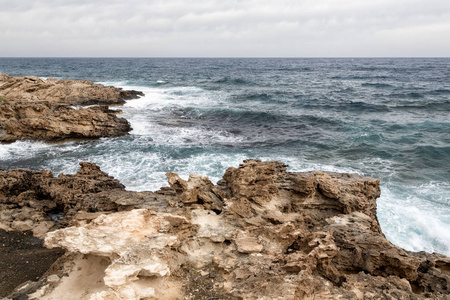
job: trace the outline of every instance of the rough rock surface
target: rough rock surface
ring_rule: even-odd
[[[38,101],[43,100],[51,102],[65,103],[71,105],[92,105],[96,104],[111,105],[123,104],[126,100],[135,99],[144,94],[138,91],[125,91],[120,88],[98,84],[84,80],[59,80],[52,78],[45,79],[33,76],[23,76],[15,77],[4,74],[0,74],[0,97],[8,99],[17,99]]]
[[[32,195],[39,194],[40,189],[47,190],[41,197],[31,196],[32,202],[49,201],[53,203],[62,203],[72,226],[48,232],[45,237],[45,246],[66,248],[67,252],[37,284],[28,284],[15,291],[10,298],[17,299],[26,295],[34,299],[450,299],[450,258],[441,255],[424,253],[408,253],[387,241],[381,231],[376,216],[376,200],[380,193],[379,180],[357,175],[318,172],[296,173],[287,172],[283,163],[247,160],[237,168],[229,168],[221,181],[214,185],[205,177],[192,175],[186,182],[173,172],[166,175],[172,188],[144,194],[125,191],[119,183],[91,164],[82,164],[82,170],[75,175],[60,175],[57,179],[48,174],[19,170],[4,172],[0,191],[8,206],[14,199],[16,207],[32,207],[19,201],[20,196],[30,190]],[[93,208],[98,212],[73,214],[75,208],[88,211]],[[14,185],[22,186],[24,181],[29,184],[15,193]],[[41,182],[33,181],[33,176],[44,177]],[[101,215],[100,210],[111,210]],[[84,190],[80,195],[74,190]]]
[[[80,219],[86,219],[98,217],[98,212],[110,212],[135,207],[141,203],[147,202],[158,203],[156,193],[148,192],[133,192],[125,191],[125,187],[118,181],[101,170],[96,164],[81,162],[79,171],[74,175],[59,174],[56,178],[49,170],[35,171],[23,169],[14,169],[7,171],[0,170],[0,229],[9,230],[25,231],[32,230],[36,236],[42,237],[49,229],[70,225]],[[163,197],[161,191],[159,197]]]
[[[144,94],[136,91],[124,91],[119,88],[97,84],[87,81],[44,79],[36,77],[16,77],[0,74],[0,142],[12,142],[22,139],[27,139],[51,141],[56,141],[68,139],[79,139],[120,136],[129,132],[131,128],[127,120],[116,117],[120,110],[110,110],[106,105],[93,107],[76,109],[71,105],[106,104],[123,104],[125,99],[133,99]]]
[[[28,139],[50,141],[58,141],[68,139],[84,139],[89,138],[112,137],[123,135],[130,131],[131,127],[127,120],[116,116],[119,111],[110,110],[107,106],[99,106],[86,108],[74,109],[68,105],[58,104],[56,105],[49,102],[42,102],[31,103],[28,101],[7,101],[0,102],[0,142],[13,142],[17,140]]]

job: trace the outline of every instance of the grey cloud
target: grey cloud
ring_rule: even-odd
[[[376,1],[344,0],[281,0],[277,1],[265,0],[222,1],[216,0],[192,1],[132,0],[128,1],[104,0],[95,1],[67,0],[30,1],[22,0],[8,1],[0,0],[0,39],[3,45],[0,49],[0,56],[118,56],[211,56],[437,56],[448,55],[450,43],[450,2],[446,0],[380,0]],[[430,44],[429,48],[423,47],[424,43]]]

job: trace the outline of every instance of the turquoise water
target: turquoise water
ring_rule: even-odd
[[[142,90],[146,97],[129,101],[121,108],[134,130],[124,137],[52,145],[23,141],[0,146],[0,169],[16,168],[49,169],[56,173],[74,173],[80,161],[98,162],[102,169],[119,179],[130,190],[153,190],[167,185],[164,173],[173,171],[186,178],[190,173],[208,175],[213,181],[219,179],[228,166],[236,166],[246,158],[284,161],[292,171],[321,170],[358,173],[381,179],[382,194],[378,202],[378,215],[383,231],[390,241],[409,250],[438,252],[450,255],[450,59],[125,59],[76,59],[58,58],[14,59],[0,58],[0,73],[89,80],[130,89]]]

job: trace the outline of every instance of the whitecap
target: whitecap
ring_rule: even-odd
[[[36,153],[46,150],[52,146],[43,142],[19,141],[15,142],[1,145],[0,150],[0,160],[21,159],[26,159],[34,157]]]
[[[378,202],[378,218],[383,232],[389,240],[395,242],[396,245],[411,251],[419,251],[436,252],[450,256],[450,241],[448,238],[450,235],[450,210],[447,205],[441,204],[437,204],[426,200],[421,196],[427,191],[432,192],[432,185],[429,185],[430,189],[423,186],[409,187],[406,194],[390,184],[386,184],[381,187],[382,194]]]

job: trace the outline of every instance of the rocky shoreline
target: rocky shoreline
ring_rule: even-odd
[[[7,143],[21,140],[61,141],[71,139],[85,139],[105,137],[114,137],[126,134],[132,129],[127,119],[117,117],[121,110],[110,110],[108,105],[121,105],[127,100],[140,98],[144,93],[137,91],[125,91],[119,88],[97,84],[87,81],[46,79],[30,76],[13,77],[9,75],[0,74],[0,142]],[[80,108],[78,109],[72,106],[86,106],[89,105],[100,105],[100,106]]]
[[[286,171],[286,165],[279,162],[266,162],[247,160],[237,168],[229,168],[216,186],[206,177],[192,174],[186,182],[173,172],[167,174],[170,187],[154,192],[131,192],[93,163],[81,163],[81,169],[74,175],[60,175],[56,177],[49,171],[16,170],[0,171],[0,228],[17,232],[31,232],[45,240],[45,246],[50,249],[65,249],[65,253],[36,281],[29,281],[12,291],[6,299],[450,299],[450,258],[437,254],[407,252],[387,241],[380,229],[376,215],[376,200],[380,193],[379,180],[358,175],[321,172],[292,173]]]
[[[287,172],[284,163],[246,160],[237,168],[229,168],[217,185],[201,175],[191,175],[187,181],[172,173],[166,173],[170,187],[153,192],[132,192],[93,163],[83,162],[77,174],[55,176],[48,170],[37,171],[22,169],[0,170],[0,298],[13,299],[247,299],[450,299],[450,258],[437,254],[407,252],[387,241],[377,220],[376,201],[380,194],[379,180],[352,174],[342,174],[316,171],[303,173]],[[25,139],[51,141],[119,136],[132,130],[127,120],[117,117],[118,111],[109,110],[108,105],[119,105],[143,95],[136,91],[126,91],[85,81],[46,79],[35,77],[15,77],[0,74],[0,143]],[[93,107],[74,108],[74,106],[97,105]]]

